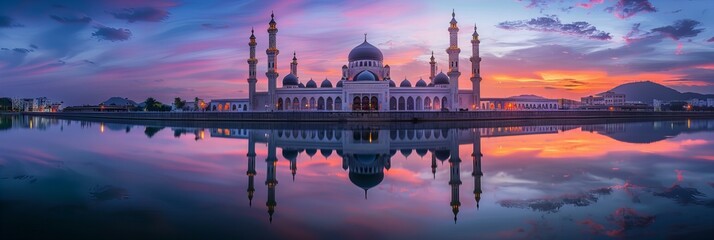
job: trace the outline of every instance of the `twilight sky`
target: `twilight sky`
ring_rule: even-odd
[[[481,37],[482,75],[482,95],[487,98],[526,94],[577,99],[628,82],[650,80],[684,91],[714,93],[714,23],[711,0],[530,0],[414,1],[310,1],[146,0],[10,0],[0,2],[0,96],[21,97],[45,96],[64,101],[67,105],[96,104],[112,96],[128,97],[140,101],[151,95],[165,102],[175,97],[228,98],[247,97],[247,63],[250,28],[255,27],[258,44],[258,91],[267,90],[266,67],[267,26],[271,10],[275,12],[278,30],[280,81],[287,74],[293,50],[297,52],[300,81],[330,79],[336,81],[351,49],[362,42],[364,33],[368,33],[368,40],[383,51],[386,63],[392,67],[392,77],[400,82],[405,76],[414,83],[421,77],[428,78],[428,59],[433,49],[439,68],[445,68],[448,34],[447,29],[453,7],[460,27],[461,69],[460,88],[470,89],[468,59],[471,55],[470,37],[475,22]]]

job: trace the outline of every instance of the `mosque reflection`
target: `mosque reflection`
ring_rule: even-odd
[[[471,145],[470,157],[472,170],[471,176],[474,182],[473,197],[478,209],[482,192],[481,179],[483,175],[481,167],[482,156],[481,149],[481,138],[530,134],[547,134],[572,129],[577,127],[549,126],[525,126],[517,127],[468,129],[388,129],[370,128],[346,129],[318,129],[304,130],[300,129],[270,130],[240,129],[225,129],[219,128],[210,130],[211,137],[248,139],[248,185],[247,194],[251,206],[255,190],[256,164],[256,143],[267,144],[267,153],[265,174],[268,197],[266,204],[271,222],[277,204],[275,194],[278,183],[276,168],[280,157],[276,155],[278,147],[282,150],[282,160],[289,161],[290,170],[294,179],[298,169],[298,155],[303,153],[311,157],[319,153],[327,158],[334,153],[342,159],[342,169],[347,171],[349,180],[356,186],[363,189],[365,201],[368,197],[368,190],[377,186],[385,179],[385,171],[390,170],[392,159],[398,152],[406,158],[414,153],[422,157],[430,154],[432,174],[436,177],[437,161],[448,162],[449,176],[448,184],[451,189],[451,198],[450,205],[456,222],[461,204],[460,187],[462,183],[461,168],[462,160],[459,145]]]

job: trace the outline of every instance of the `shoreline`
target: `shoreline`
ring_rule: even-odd
[[[96,112],[56,113],[36,112],[8,113],[12,115],[40,116],[47,117],[97,119],[132,120],[178,121],[225,122],[313,122],[317,123],[324,122],[341,122],[345,123],[354,122],[438,122],[520,120],[557,120],[612,119],[652,119],[650,120],[669,118],[714,118],[714,112],[648,112],[626,111],[471,111],[469,112]]]

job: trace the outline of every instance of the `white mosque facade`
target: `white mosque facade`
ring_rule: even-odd
[[[432,52],[429,78],[417,80],[414,85],[406,79],[400,81],[392,79],[390,75],[390,66],[386,64],[382,52],[376,47],[368,42],[365,34],[364,42],[352,49],[348,56],[348,64],[342,66],[340,79],[332,81],[327,79],[320,81],[310,80],[304,83],[299,81],[298,64],[295,54],[290,65],[290,72],[282,78],[282,86],[278,88],[277,56],[279,52],[277,45],[277,25],[273,14],[268,28],[269,40],[267,51],[267,72],[268,92],[256,92],[257,75],[256,68],[258,61],[256,57],[256,37],[251,33],[250,40],[250,57],[247,61],[249,66],[249,95],[247,99],[213,99],[208,110],[237,112],[246,111],[375,111],[379,112],[394,111],[439,111],[474,110],[488,108],[480,105],[480,77],[479,37],[475,26],[471,41],[472,51],[470,71],[471,90],[459,90],[459,80],[461,73],[458,59],[461,51],[458,45],[458,28],[454,12],[448,30],[450,38],[450,45],[446,50],[449,61],[447,72],[437,72],[436,63]]]

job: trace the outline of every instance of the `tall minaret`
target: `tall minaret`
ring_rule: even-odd
[[[249,206],[252,206],[252,201],[255,190],[254,185],[254,176],[256,175],[255,164],[255,159],[256,155],[255,150],[255,141],[252,133],[249,132],[249,141],[247,157],[248,157],[248,169],[246,173],[249,179],[247,192],[249,201]]]
[[[480,131],[475,131],[473,137],[473,155],[472,153],[473,161],[473,170],[472,175],[474,178],[474,195],[476,202],[476,207],[479,208],[479,203],[481,199],[481,192],[482,194],[481,185],[481,179],[483,175],[482,168],[481,160],[483,156],[481,152],[481,140]]]
[[[472,36],[473,37],[471,41],[472,45],[472,56],[470,59],[472,66],[472,71],[470,79],[472,83],[472,98],[473,105],[471,108],[472,110],[480,108],[480,83],[482,79],[480,75],[480,63],[481,61],[479,47],[480,43],[479,36],[477,32],[477,27],[478,26],[474,25],[474,32]]]
[[[430,61],[430,75],[429,79],[431,80],[430,83],[433,84],[433,81],[435,77],[436,71],[436,64],[434,54],[434,53],[432,50]]]
[[[459,29],[457,26],[457,22],[455,19],[455,12],[452,11],[452,19],[450,22],[450,26],[448,30],[450,34],[450,45],[446,51],[449,56],[449,71],[447,74],[450,79],[451,95],[453,96],[449,99],[451,106],[451,110],[457,110],[459,106],[458,99],[458,79],[461,74],[458,69],[458,65],[460,49],[458,46],[458,33]]]
[[[431,167],[434,180],[435,178],[435,174],[437,169],[436,158],[434,152],[435,151],[431,151]]]
[[[461,160],[459,159],[458,155],[452,152],[451,157],[449,161],[450,165],[450,179],[449,184],[451,187],[451,200],[450,204],[452,208],[452,211],[454,215],[454,223],[457,219],[457,215],[459,211],[459,208],[461,204],[459,198],[459,187],[462,183],[460,179],[460,164]]]
[[[269,23],[268,34],[269,32],[269,46],[266,52],[268,59],[268,69],[266,73],[268,80],[268,110],[275,109],[276,85],[277,79],[279,75],[276,70],[277,68],[277,55],[280,53],[276,46],[276,34],[278,30],[276,27],[276,23],[274,19],[274,15],[275,14],[271,13],[271,20]]]
[[[256,38],[254,35],[254,29],[251,29],[251,33],[249,45],[250,47],[250,57],[247,61],[249,65],[249,77],[247,80],[249,84],[249,102],[251,110],[256,110],[255,101],[256,85],[257,81],[256,74],[256,66],[258,61],[256,57]]]
[[[294,52],[294,55],[292,60],[290,69],[290,73],[297,77],[297,65],[298,65],[296,56],[296,52]]]
[[[272,223],[272,217],[275,210],[275,206],[277,205],[275,198],[275,188],[278,183],[276,176],[276,169],[277,162],[275,145],[275,141],[272,134],[268,136],[268,155],[266,159],[267,170],[266,173],[266,181],[265,183],[268,187],[268,199],[265,205],[268,207],[269,219]]]

